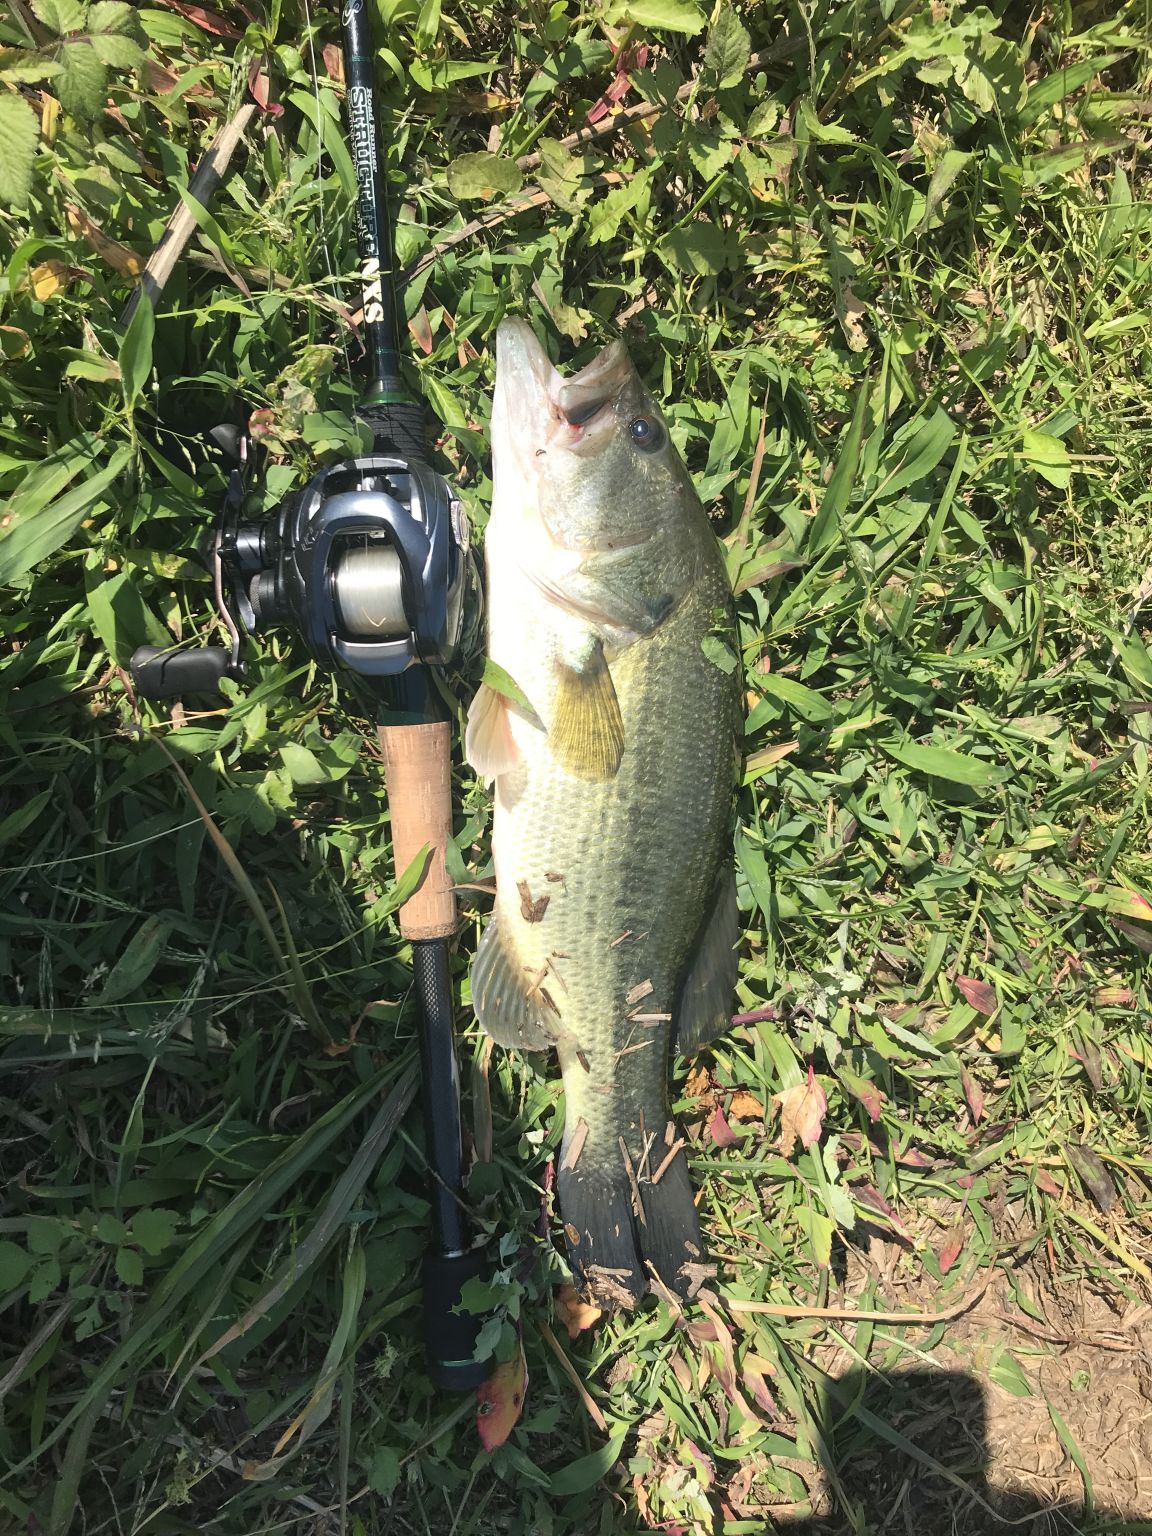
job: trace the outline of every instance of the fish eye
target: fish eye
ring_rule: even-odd
[[[664,430],[660,423],[648,417],[642,416],[632,420],[629,425],[629,434],[633,444],[646,452],[655,452],[662,446],[665,438]]]

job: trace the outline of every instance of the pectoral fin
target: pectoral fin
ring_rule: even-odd
[[[482,683],[476,693],[469,708],[465,734],[465,757],[481,778],[490,781],[514,768],[521,758],[512,733],[508,701],[487,684]]]
[[[548,736],[553,754],[560,766],[576,777],[591,781],[604,781],[614,777],[619,767],[625,746],[624,729],[619,702],[601,643],[597,641],[585,665],[579,670],[560,663]]]
[[[724,870],[718,885],[714,909],[698,941],[692,965],[681,986],[674,1011],[674,1050],[687,1056],[723,1033],[729,1026],[738,971],[737,945],[740,938],[734,870]]]
[[[551,1049],[556,1043],[560,1030],[547,1022],[548,1004],[540,989],[534,990],[517,959],[502,943],[499,921],[493,916],[481,937],[471,974],[473,1008],[482,1027],[497,1044],[508,1048],[537,1051]]]

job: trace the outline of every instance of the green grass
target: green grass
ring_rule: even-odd
[[[567,362],[585,359],[627,313],[629,341],[724,536],[741,603],[748,699],[748,772],[736,842],[745,932],[738,1009],[754,1014],[677,1084],[721,1298],[680,1325],[660,1303],[563,1344],[609,1428],[596,1428],[540,1330],[563,1261],[535,1235],[546,1159],[562,1130],[557,1081],[461,1032],[468,1119],[494,1151],[472,1176],[504,1306],[490,1341],[507,1356],[520,1326],[532,1381],[526,1416],[500,1451],[482,1452],[465,1405],[438,1398],[421,1376],[418,1285],[425,1224],[418,1106],[401,1121],[413,1048],[407,954],[394,926],[386,807],[367,703],[277,636],[249,649],[249,679],[217,710],[168,712],[135,703],[122,669],[140,641],[215,636],[209,583],[193,555],[224,490],[200,435],[239,409],[262,409],[274,450],[263,506],[357,440],[350,379],[351,171],[323,53],[337,18],[275,5],[258,22],[228,3],[206,29],[172,10],[36,3],[0,18],[0,154],[16,166],[24,112],[45,111],[29,192],[0,214],[0,491],[11,501],[0,529],[0,917],[3,1212],[0,1216],[0,1505],[14,1528],[103,1531],[625,1532],[670,1523],[719,1533],[762,1529],[770,1506],[803,1507],[837,1435],[816,1346],[830,1336],[884,1371],[934,1355],[949,1331],[726,1312],[726,1299],[946,1311],[995,1264],[1027,1315],[1030,1258],[1121,1297],[1148,1297],[1152,853],[1149,790],[1152,223],[1147,172],[1148,9],[819,2],[698,15],[688,0],[632,6],[649,53],[625,101],[659,108],[568,153],[558,147],[609,85],[630,9],[382,2],[380,80],[391,118],[415,364],[478,532],[491,490],[484,455],[495,327],[506,312],[535,315]],[[186,179],[262,57],[285,110],[250,132],[150,326],[120,336],[117,317]],[[778,1150],[771,1103],[811,1067],[828,1100],[821,1142],[796,1156]],[[459,876],[487,874],[488,796],[459,770]],[[521,183],[552,198],[449,238]],[[107,113],[84,30],[110,30]],[[484,900],[466,910],[457,968],[462,1000]],[[187,791],[191,786],[229,846],[229,868]],[[464,701],[480,667],[472,655],[450,682]],[[1033,1391],[1010,1351],[995,1371]],[[843,1529],[865,1528],[844,1492]],[[738,1144],[716,1143],[719,1108]]]

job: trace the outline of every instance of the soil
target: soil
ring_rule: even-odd
[[[849,1531],[906,1536],[978,1536],[1011,1529],[1025,1536],[1101,1531],[1152,1534],[1152,1306],[1083,1278],[1060,1275],[1041,1250],[1007,1277],[1001,1273],[969,1313],[948,1323],[942,1335],[918,1361],[874,1341],[868,1372],[843,1348],[818,1350],[814,1357],[849,1401],[862,1403],[864,1412],[839,1414],[833,1454],[842,1491],[858,1510],[862,1523],[854,1528],[840,1511],[827,1472],[819,1476],[812,1517],[792,1521],[774,1515],[777,1529],[793,1536],[845,1536]],[[948,1472],[930,1469],[863,1421],[873,1414]],[[895,1285],[881,1290],[901,1307],[940,1307],[940,1299]],[[848,1261],[876,1279],[886,1245],[873,1243],[865,1262],[852,1255]],[[1025,1312],[1012,1294],[1012,1285],[1029,1306]],[[850,1293],[865,1277],[849,1276]]]

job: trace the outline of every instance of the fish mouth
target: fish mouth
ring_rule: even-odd
[[[496,410],[517,436],[522,436],[535,456],[557,447],[580,453],[592,453],[613,430],[612,408],[629,381],[633,367],[621,341],[610,342],[592,361],[570,378],[564,378],[552,364],[531,327],[521,319],[505,319],[497,332]]]

